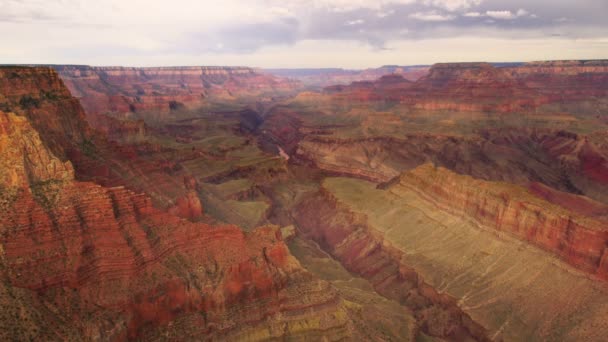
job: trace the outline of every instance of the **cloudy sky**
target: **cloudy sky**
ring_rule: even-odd
[[[246,65],[260,67],[332,67],[361,68],[392,64],[407,65],[454,61],[521,61],[555,59],[585,59],[608,58],[608,0],[280,0],[0,0],[0,63],[40,63],[143,66],[166,65]]]

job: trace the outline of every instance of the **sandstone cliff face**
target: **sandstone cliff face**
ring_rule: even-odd
[[[67,159],[67,154],[72,147],[83,143],[90,137],[91,131],[85,120],[85,115],[77,99],[73,98],[55,71],[49,68],[4,67],[0,69],[0,110],[7,112],[13,111],[27,116],[34,129],[39,132],[52,150],[54,154],[63,160]]]
[[[403,103],[414,109],[432,111],[483,112],[505,113],[514,112],[530,112],[543,105],[551,103],[561,104],[605,96],[608,91],[608,62],[601,60],[596,61],[568,61],[536,62],[515,66],[502,67],[484,63],[441,63],[433,65],[427,74],[409,86],[404,81],[400,87],[384,91],[373,91],[374,83],[370,82],[362,88],[363,83],[354,83],[349,86],[336,86],[325,89],[336,99],[348,99],[362,101],[376,101],[385,100]]]
[[[482,227],[510,234],[537,246],[554,254],[577,268],[603,278],[607,278],[606,251],[608,244],[608,230],[606,230],[606,222],[581,215],[562,207],[552,204],[534,196],[524,188],[504,183],[481,181],[468,176],[459,175],[440,167],[435,167],[431,164],[426,164],[400,176],[398,183],[389,187],[390,191],[399,191],[400,187],[417,193],[440,208],[454,214],[474,221]]]
[[[341,300],[327,282],[320,281],[301,268],[282,241],[280,230],[274,227],[263,227],[246,234],[236,226],[214,226],[204,223],[193,223],[155,208],[147,195],[139,194],[122,187],[104,187],[91,182],[76,181],[74,169],[67,156],[80,158],[77,163],[98,163],[117,155],[105,154],[104,150],[112,150],[106,141],[91,134],[77,100],[70,98],[54,70],[15,68],[0,70],[20,76],[15,88],[8,83],[2,90],[3,103],[15,108],[17,114],[0,112],[0,299],[4,311],[0,315],[0,339],[7,340],[97,340],[156,339],[169,336],[194,339],[241,339],[260,340],[286,337],[341,340],[350,334],[347,312]],[[205,220],[200,202],[194,193],[199,190],[196,182],[188,178],[183,181],[187,197],[177,201],[176,214],[194,220]],[[37,81],[59,92],[61,96],[38,95]],[[98,170],[100,179],[107,179],[108,175]]]
[[[546,102],[544,98],[530,94],[530,89],[522,82],[501,69],[486,63],[448,63],[433,65],[428,75],[416,82],[412,88],[405,102],[417,109],[430,110],[439,110],[485,112],[485,111],[504,112],[523,111]]]
[[[92,183],[74,181],[71,164],[55,158],[26,119],[12,114],[0,113],[0,159],[3,163],[0,187],[3,195],[0,222],[0,259],[3,287],[25,291],[29,309],[34,312],[35,321],[1,317],[2,337],[8,339],[84,339],[120,340],[161,334],[172,320],[178,322],[185,335],[194,338],[249,338],[255,340],[295,334],[322,335],[334,340],[346,334],[344,316],[339,317],[339,300],[328,284],[313,279],[289,253],[277,228],[260,228],[248,234],[233,226],[213,227],[202,223],[194,224],[155,209],[147,196],[134,193],[121,187],[105,188]],[[11,310],[22,305],[21,299],[2,295],[2,304]],[[66,321],[56,322],[51,315],[65,317]]]
[[[194,221],[201,219],[203,216],[203,207],[197,192],[201,191],[200,186],[194,177],[184,177],[184,183],[187,193],[183,196],[177,199],[175,205],[169,209],[169,212],[179,217],[185,218]]]
[[[139,68],[115,67],[60,66],[55,67],[74,96],[79,98],[87,114],[87,118],[95,128],[105,130],[103,115],[109,113],[123,117],[129,117],[139,113],[154,112],[154,118],[160,118],[172,111],[184,108],[195,108],[207,103],[208,98],[222,99],[291,91],[296,87],[295,83],[268,75],[259,74],[251,68],[239,67],[165,67]]]
[[[410,81],[415,81],[425,75],[429,71],[429,66],[383,66],[383,67],[360,70],[330,69],[268,69],[263,71],[282,77],[286,77],[300,81],[307,86],[317,88],[328,87],[338,85],[347,85],[354,82],[369,81],[373,81],[385,75],[393,74],[401,76]]]
[[[608,61],[604,60],[594,60],[590,61],[563,61],[531,62],[515,68],[506,68],[505,71],[521,80],[531,89],[545,96],[552,102],[566,102],[580,100],[587,100],[591,97],[605,97],[608,93]]]
[[[365,216],[352,212],[349,208],[338,202],[330,192],[323,188],[318,192],[310,195],[302,200],[295,210],[293,217],[302,234],[318,243],[320,247],[342,263],[346,269],[370,281],[376,291],[386,297],[397,301],[413,311],[418,322],[418,328],[428,335],[458,341],[471,339],[479,341],[489,341],[484,328],[476,323],[458,307],[456,300],[444,294],[439,293],[422,279],[415,270],[403,262],[404,258],[403,252],[392,246],[382,235],[375,232],[368,226]]]
[[[2,154],[0,161],[0,185],[6,190],[13,188],[19,188],[55,180],[72,180],[74,176],[74,169],[69,161],[63,162],[54,156],[41,141],[37,132],[33,130],[26,118],[12,113],[5,113],[0,111],[0,150]]]

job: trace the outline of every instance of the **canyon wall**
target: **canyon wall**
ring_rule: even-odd
[[[398,92],[387,93],[382,86],[384,82],[380,79],[373,82],[355,82],[348,86],[329,87],[325,90],[339,100],[344,98],[361,101],[395,101],[408,105],[413,109],[431,111],[487,112],[505,113],[518,112],[524,113],[531,112],[546,104],[578,101],[605,96],[608,92],[608,60],[568,61],[534,62],[515,66],[495,66],[489,63],[439,63],[432,66],[426,75],[418,79],[412,84],[406,80],[402,81]]]
[[[247,233],[235,226],[190,222],[154,207],[149,197],[121,186],[106,187],[90,182],[75,180],[78,175],[67,156],[73,151],[85,154],[87,149],[103,149],[104,141],[87,140],[89,130],[77,100],[71,98],[54,71],[43,68],[2,68],[1,72],[12,76],[16,83],[4,82],[1,91],[4,107],[17,113],[0,111],[0,299],[4,311],[0,315],[0,338],[10,340],[36,339],[51,340],[98,339],[102,340],[153,339],[170,336],[195,339],[240,339],[259,340],[288,337],[338,340],[350,335],[348,313],[341,300],[328,283],[314,278],[289,253],[277,227],[262,227]],[[187,198],[185,205],[178,201],[176,214],[201,219],[202,211]],[[195,191],[197,183],[184,179],[186,191]],[[58,96],[46,95],[50,90],[58,92]]]
[[[73,95],[80,100],[87,114],[88,119],[94,127],[103,131],[108,130],[103,114],[111,114],[123,117],[134,117],[136,113],[148,113],[143,118],[159,119],[173,111],[197,108],[212,101],[223,101],[256,96],[256,101],[265,101],[279,94],[290,92],[297,88],[297,83],[269,75],[261,74],[250,68],[242,67],[158,67],[140,68],[118,67],[60,66],[53,66],[57,71]]]
[[[415,192],[438,207],[458,216],[472,220],[483,227],[513,235],[554,254],[579,269],[605,279],[608,275],[606,260],[606,249],[608,245],[608,233],[606,221],[577,213],[534,196],[525,188],[506,183],[481,181],[468,176],[459,175],[441,167],[436,167],[431,164],[426,164],[400,176],[398,182],[388,187],[389,191],[402,191],[402,188]]]
[[[324,204],[327,208],[309,212],[311,218],[301,217],[304,227],[299,227],[302,235],[312,232],[322,246],[332,245],[340,252],[360,240],[353,235],[342,239],[346,231],[368,231],[381,246],[374,249],[392,250],[395,259],[415,270],[418,277],[441,294],[454,298],[461,310],[486,329],[488,337],[497,341],[603,341],[608,325],[602,323],[608,310],[608,293],[603,280],[530,241],[494,227],[493,222],[482,225],[470,217],[476,212],[473,208],[466,214],[448,209],[459,206],[461,192],[483,192],[488,188],[494,188],[495,182],[468,183],[466,177],[447,172],[438,177],[449,178],[449,185],[432,177],[428,182],[441,184],[449,194],[448,198],[439,200],[432,190],[427,193],[396,183],[382,191],[375,183],[345,177],[325,178],[321,184],[323,197],[332,199],[338,205]],[[509,207],[519,208],[519,218],[527,224],[535,221],[540,234],[558,235],[556,221],[548,218],[572,215],[575,223],[583,214],[541,201],[532,190],[520,205],[518,201],[526,189],[499,182],[502,197]],[[487,197],[468,197],[469,206],[487,209],[490,217],[495,209],[506,221],[505,211],[492,205],[497,199],[491,195]],[[354,249],[343,262],[356,261],[355,267],[364,267],[368,262],[358,255],[375,255],[370,248]],[[587,202],[584,197],[557,192],[551,194],[574,208],[581,201]],[[538,216],[524,213],[529,203],[536,204],[542,203],[542,213]],[[318,223],[322,228],[307,225],[306,221],[314,220],[319,213],[324,216]],[[373,263],[375,269],[384,269],[386,258]],[[601,211],[583,216],[598,221]],[[414,172],[425,178],[424,166]],[[468,184],[472,188],[464,190],[457,184]],[[386,274],[380,271],[378,279],[383,279]],[[334,211],[333,217],[325,212]],[[595,203],[596,210],[602,206]],[[441,200],[445,205],[436,205]],[[563,242],[569,244],[567,236]],[[306,201],[303,205],[311,207]]]
[[[404,262],[404,254],[381,235],[368,226],[366,217],[352,211],[340,202],[325,188],[321,188],[319,192],[311,194],[304,198],[294,210],[293,217],[300,233],[304,236],[317,242],[321,248],[338,260],[347,270],[368,280],[377,292],[386,297],[395,300],[413,311],[418,323],[418,328],[428,335],[453,341],[473,340],[480,341],[489,341],[486,330],[474,321],[458,307],[457,301],[449,296],[438,292],[424,281],[415,270]]]
[[[354,82],[369,81],[375,80],[385,75],[392,74],[399,75],[408,80],[414,81],[424,76],[429,70],[430,66],[385,66],[377,68],[372,68],[361,70],[349,70],[336,68],[316,69],[265,69],[263,71],[276,76],[289,78],[297,80],[301,82],[305,85],[312,88],[325,87],[337,85],[347,85]]]

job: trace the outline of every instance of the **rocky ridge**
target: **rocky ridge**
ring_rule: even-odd
[[[277,227],[261,227],[247,234],[236,226],[193,223],[155,208],[147,195],[136,193],[123,187],[104,187],[91,182],[77,181],[72,163],[64,157],[72,154],[86,136],[72,134],[81,124],[87,131],[78,102],[70,97],[53,70],[41,68],[14,68],[0,71],[16,74],[24,90],[5,84],[2,95],[18,114],[0,112],[0,159],[2,163],[0,178],[2,214],[0,218],[0,301],[4,309],[0,321],[1,339],[77,340],[87,338],[106,340],[122,340],[138,338],[156,338],[174,333],[173,323],[180,327],[180,336],[211,339],[242,338],[257,340],[287,336],[301,338],[314,336],[337,340],[350,335],[348,313],[341,300],[327,283],[314,278],[289,253]],[[33,78],[62,93],[53,105],[54,97],[42,99],[31,107],[17,98],[38,93]],[[187,213],[201,219],[202,211],[189,203]],[[197,184],[186,179],[185,186],[192,192]],[[44,129],[40,135],[36,127]],[[66,102],[75,105],[63,107]]]
[[[608,234],[605,221],[582,215],[561,206],[553,204],[533,195],[525,188],[510,184],[497,182],[489,182],[475,179],[469,176],[459,175],[441,167],[436,167],[431,164],[425,164],[400,176],[398,182],[388,187],[389,191],[398,191],[402,188],[415,192],[438,207],[458,216],[472,220],[482,227],[509,234],[526,241],[558,256],[565,261],[579,269],[605,279],[607,278],[606,250],[608,243]]]

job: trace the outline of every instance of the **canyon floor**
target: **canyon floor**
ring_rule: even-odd
[[[482,63],[439,64],[429,67],[378,70],[364,74],[308,76],[300,80],[283,78],[286,71],[199,67],[139,68],[70,66],[0,67],[0,290],[0,340],[152,340],[495,341],[604,341],[608,326],[608,61],[558,61],[499,66]]]

